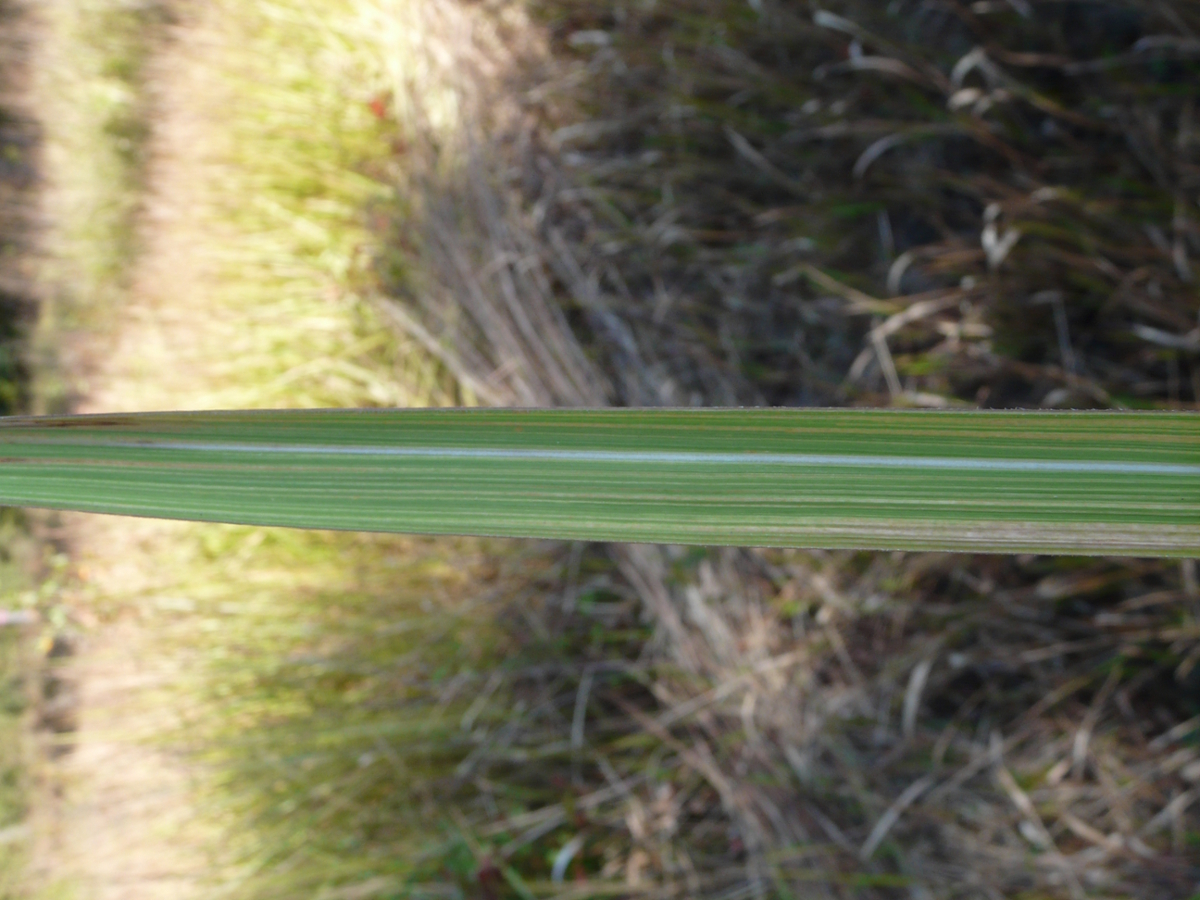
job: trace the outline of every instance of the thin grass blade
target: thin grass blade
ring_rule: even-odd
[[[1189,556],[1200,553],[1200,419],[1188,413],[1072,413],[812,410],[484,410],[444,409],[162,413],[52,418],[16,418],[0,421],[0,503],[129,515],[330,529],[622,541],[806,547]]]

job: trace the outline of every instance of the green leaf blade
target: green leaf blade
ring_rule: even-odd
[[[1187,413],[1046,413],[823,410],[330,410],[151,414],[5,420],[0,425],[0,503],[148,516],[334,529],[676,543],[1187,556],[1200,553],[1200,420]]]

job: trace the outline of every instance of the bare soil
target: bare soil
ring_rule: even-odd
[[[178,524],[71,513],[62,517],[57,533],[72,557],[75,576],[66,601],[80,627],[72,658],[61,668],[75,706],[71,733],[57,736],[68,752],[47,754],[35,799],[35,836],[31,874],[36,887],[62,886],[83,900],[183,900],[201,895],[208,864],[197,835],[192,790],[195,771],[162,737],[179,725],[173,710],[154,700],[186,664],[156,643],[152,614],[145,611],[159,591],[154,579],[163,573],[157,554],[164,538]],[[153,128],[149,141],[146,199],[138,229],[139,246],[125,307],[114,311],[107,328],[61,335],[59,363],[73,399],[71,412],[86,413],[203,406],[209,364],[202,354],[212,346],[202,332],[209,320],[194,313],[204,304],[211,267],[198,253],[198,215],[211,169],[206,138],[214,86],[201,83],[213,44],[202,22],[191,19],[174,23],[151,65]],[[236,323],[213,322],[218,331]],[[148,606],[131,607],[134,597]]]

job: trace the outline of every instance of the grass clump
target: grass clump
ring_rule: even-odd
[[[330,896],[421,896],[479,889],[544,894],[551,880],[553,855],[583,818],[607,819],[618,812],[620,792],[607,787],[595,759],[603,753],[605,770],[641,782],[637,736],[604,711],[613,701],[647,703],[634,655],[645,633],[638,625],[606,633],[563,629],[552,599],[537,600],[539,590],[560,583],[564,573],[537,544],[522,553],[481,552],[479,545],[459,545],[451,568],[445,544],[347,536],[315,544],[308,535],[268,531],[261,547],[303,561],[301,577],[278,573],[265,580],[249,553],[232,565],[255,583],[254,595],[209,593],[200,606],[214,617],[214,638],[200,655],[207,659],[195,729],[219,778],[209,802],[240,825],[228,861],[243,874],[239,895],[253,897],[317,892]],[[576,870],[595,873],[617,849],[612,825],[598,821],[593,842],[574,862]],[[216,533],[220,553],[229,561],[253,534],[237,529]],[[518,590],[526,602],[496,614],[496,601]],[[348,577],[341,564],[348,554],[373,561]],[[581,697],[578,678],[596,662],[602,667],[588,676],[595,690]],[[571,729],[587,706],[587,744]],[[619,654],[628,658],[628,672],[614,667]],[[580,559],[580,571],[590,577],[591,562]],[[575,796],[598,791],[579,806]],[[567,776],[542,777],[548,767]],[[579,599],[591,608],[591,591]]]
[[[147,65],[155,39],[170,19],[167,4],[98,0],[87,3],[50,2],[39,9],[37,81],[29,88],[38,99],[45,165],[40,199],[46,221],[53,223],[40,249],[49,264],[39,273],[45,300],[40,313],[44,323],[57,337],[71,329],[100,327],[105,319],[100,311],[111,308],[127,285],[138,241],[136,219],[142,200],[151,109],[146,89]],[[54,366],[43,363],[41,374],[48,377]],[[53,354],[55,348],[47,346],[42,352]]]
[[[1185,4],[835,4],[826,9],[783,3],[549,3],[494,6],[508,26],[526,12],[535,36],[498,57],[485,41],[427,42],[465,73],[480,58],[497,74],[463,88],[462,145],[447,159],[439,142],[409,142],[405,235],[395,246],[418,263],[390,286],[427,333],[450,335],[458,364],[503,402],[530,395],[561,403],[870,405],[1196,408],[1192,345],[1198,307],[1194,279],[1193,9]],[[657,632],[645,655],[664,664],[653,685],[662,721],[700,701],[707,717],[671,733],[643,728],[643,739],[712,785],[720,802],[700,818],[729,837],[722,852],[691,855],[687,828],[668,854],[629,819],[625,882],[697,892],[958,896],[963,891],[1185,895],[1196,878],[1188,859],[1196,820],[1189,780],[1158,766],[1194,713],[1195,569],[1113,561],[700,552],[692,567],[680,566],[667,549],[613,550],[607,577],[644,604]],[[523,352],[520,315],[505,312],[510,297],[559,308],[567,327],[550,341],[587,359],[589,400],[555,378],[552,355]],[[1101,622],[1123,620],[1134,609],[1154,611],[1142,647],[1107,642]],[[792,660],[803,662],[736,692],[749,659]],[[1118,812],[1120,787],[1160,775],[1158,792]],[[957,621],[962,650],[939,642]],[[687,883],[689,870],[716,880]]]
[[[112,408],[239,406],[358,406],[474,402],[469,384],[461,389],[427,350],[380,327],[365,263],[370,221],[359,218],[391,193],[369,166],[384,164],[389,137],[369,105],[384,59],[358,47],[371,34],[358,6],[333,2],[315,8],[310,4],[216,4],[178,9],[154,39],[133,104],[150,110],[139,196],[95,167],[59,175],[88,181],[71,199],[105,197],[135,212],[133,258],[94,295],[97,309],[118,318],[136,338],[98,365],[101,405]],[[382,616],[411,618],[420,591],[463,591],[450,559],[476,570],[483,552],[469,542],[425,546],[314,534],[296,540],[272,531],[163,526],[124,531],[93,522],[66,531],[77,552],[67,616],[98,634],[117,621],[179,617],[179,631],[138,644],[152,668],[171,647],[211,679],[202,684],[174,679],[174,669],[129,700],[205,710],[212,716],[162,739],[214,762],[217,782],[195,799],[222,825],[237,822],[227,867],[204,874],[253,896],[290,877],[280,863],[289,839],[320,848],[311,865],[297,865],[293,884],[337,887],[359,882],[364,861],[332,831],[314,793],[295,820],[255,795],[276,781],[261,782],[253,760],[291,754],[282,744],[313,735],[296,716],[309,709],[332,725],[357,695],[389,707],[353,674],[303,686],[313,667],[287,670],[286,654],[304,652],[315,631],[279,624],[310,615],[325,622],[320,607],[335,598],[347,607],[348,628],[306,652],[341,654],[328,668],[355,667],[353,641],[366,639]],[[383,848],[410,847],[423,822],[381,801],[377,815],[363,808],[332,824],[358,834],[372,866]],[[96,87],[89,42],[104,43],[109,36],[82,33],[68,16],[54,32],[62,83]],[[334,775],[350,784],[364,751],[353,729],[332,731],[320,767],[302,770],[323,785]],[[372,651],[381,688],[399,687],[410,677],[417,702],[432,689],[389,657],[417,647],[402,633]],[[432,641],[430,655],[470,640],[486,643],[488,616],[451,620],[430,606],[419,634],[461,631],[463,636]],[[54,211],[63,234],[96,244],[87,250],[98,258],[112,252],[113,235],[95,230],[85,203],[71,203]],[[64,144],[98,143],[97,160],[115,159],[114,134],[96,119],[81,117],[62,122]],[[366,772],[362,798],[408,797],[419,781],[387,780],[378,767]],[[86,296],[100,275],[79,273],[67,259],[58,273],[71,296]],[[45,321],[47,339],[67,340],[64,320]],[[67,880],[83,863],[67,858],[52,874]],[[164,112],[175,102],[187,103],[185,122]],[[148,611],[167,594],[177,601],[158,616]],[[458,754],[464,739],[448,741],[440,756]],[[177,839],[182,846],[204,839],[189,831]],[[502,559],[508,550],[497,542],[487,556]],[[228,721],[251,730],[221,734]],[[196,735],[214,736],[214,743],[197,747]],[[368,732],[389,730],[367,718]],[[393,876],[403,857],[381,870]],[[143,562],[131,574],[125,559]]]
[[[28,802],[26,740],[28,693],[25,668],[28,647],[18,630],[10,626],[0,630],[0,896],[8,900],[16,900],[22,887],[21,876],[26,853]]]
[[[681,385],[694,383],[705,356],[723,361],[733,400],[789,404],[860,402],[1089,407],[1197,402],[1190,356],[1177,343],[1195,327],[1198,301],[1189,260],[1199,249],[1188,185],[1196,151],[1192,128],[1194,59],[1182,46],[1193,10],[1134,4],[1036,4],[1027,17],[1011,7],[935,10],[915,4],[838,4],[816,12],[779,3],[726,4],[721,13],[701,15],[690,4],[661,2],[619,15],[605,4],[573,5],[569,16],[547,3],[543,12],[574,66],[589,71],[585,108],[603,116],[604,129],[569,131],[577,170],[629,224],[616,228],[599,208],[587,213],[585,234],[605,266],[620,273],[631,297],[611,286],[613,308],[627,319],[647,354],[659,347]],[[662,295],[672,305],[666,317],[635,299]],[[593,32],[606,36],[599,50],[572,37]],[[855,289],[888,300],[884,304],[856,303]]]
[[[226,371],[215,374],[219,385],[203,405],[233,407],[457,404],[466,400],[438,362],[418,345],[395,338],[372,303],[371,281],[364,276],[371,239],[367,211],[391,195],[379,170],[393,171],[389,138],[369,106],[385,73],[369,23],[355,3],[328,2],[315,5],[298,3],[236,4],[195,14],[190,23],[220,48],[206,61],[221,123],[210,157],[219,183],[210,194],[210,232],[221,306],[249,312],[253,327],[220,335],[220,342],[235,349]]]
[[[494,896],[787,895],[802,891],[880,898],[917,887],[943,897],[964,889],[1069,894],[1072,889],[1176,897],[1190,882],[1191,818],[1164,811],[1194,774],[1195,668],[1171,649],[1196,638],[1173,572],[1148,563],[1134,586],[1120,563],[980,558],[947,576],[945,559],[929,555],[889,564],[867,554],[675,550],[660,560],[652,551],[581,545],[558,557],[549,546],[500,557],[462,555],[448,572],[442,546],[424,543],[425,565],[359,569],[334,591],[247,565],[252,533],[234,528],[210,545],[255,591],[197,591],[210,653],[190,729],[220,776],[209,802],[244,835],[229,858],[245,897],[324,891],[326,896]],[[340,564],[346,551],[326,559],[292,532],[265,538],[292,542],[303,567]],[[642,611],[658,592],[646,571],[662,586],[652,626]],[[1097,840],[1111,833],[1128,834],[1128,851]]]

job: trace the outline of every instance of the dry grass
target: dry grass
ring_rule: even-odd
[[[521,555],[457,555],[454,574],[445,570],[444,547],[426,544],[426,564],[402,575],[379,565],[357,570],[331,593],[316,574],[257,583],[256,598],[184,587],[180,595],[199,598],[212,656],[192,729],[222,777],[212,802],[246,832],[236,843],[245,896],[280,896],[326,889],[329,896],[440,896],[893,896],[1188,896],[1195,882],[1196,713],[1194,596],[1180,590],[1177,569],[1092,561],[908,558],[633,548],[531,546]],[[208,550],[254,578],[252,542],[233,533]],[[315,546],[296,552],[311,573]]]
[[[403,302],[412,332],[451,350],[451,365],[493,402],[1196,407],[1195,348],[1199,304],[1189,256],[1199,250],[1195,214],[1194,37],[1200,22],[1188,5],[844,3],[816,16],[786,3],[492,4],[535,37],[507,41],[500,62],[476,20],[473,43],[444,23],[470,15],[452,3],[427,4],[437,22],[421,46],[460,86],[458,143],[411,133],[422,92],[392,99],[406,165],[401,235],[379,270]],[[591,559],[592,581],[610,602],[601,623],[619,631],[644,615],[655,625],[635,660],[575,648],[588,662],[522,703],[558,710],[556,727],[521,719],[532,744],[582,751],[560,774],[588,815],[527,814],[504,825],[500,788],[477,785],[480,829],[520,847],[475,860],[487,886],[498,858],[530,860],[526,878],[544,878],[557,853],[572,851],[581,896],[608,890],[709,896],[1187,896],[1196,890],[1196,639],[1200,638],[1194,566],[1114,561],[776,554],[638,548],[558,550],[565,573]],[[578,745],[580,713],[595,704],[606,726],[643,752],[614,764],[602,743]],[[554,361],[582,346],[593,388],[590,400],[555,377]],[[528,630],[560,638],[582,627],[569,575],[557,592],[571,613]],[[534,838],[537,815],[561,824]],[[520,342],[545,331],[546,348]]]
[[[604,129],[557,131],[578,171],[629,224],[615,229],[593,208],[584,233],[596,260],[619,272],[630,297],[613,285],[606,293],[646,348],[673,348],[664,358],[682,385],[695,383],[705,355],[720,362],[736,399],[777,403],[884,402],[1010,406],[1098,406],[1196,402],[1188,343],[1199,305],[1188,259],[1200,246],[1193,223],[1196,153],[1193,130],[1186,4],[1175,14],[1137,6],[1048,4],[1027,20],[1009,6],[978,13],[906,5],[844,4],[818,18],[768,2],[760,15],[737,3],[719,17],[688,16],[688,3],[658,3],[617,23],[601,4],[564,15],[545,9],[567,46],[577,29],[602,29],[610,44],[574,64],[592,68],[587,99],[602,112]],[[806,263],[828,271],[838,282],[814,277]],[[852,288],[890,301],[868,304]]]

